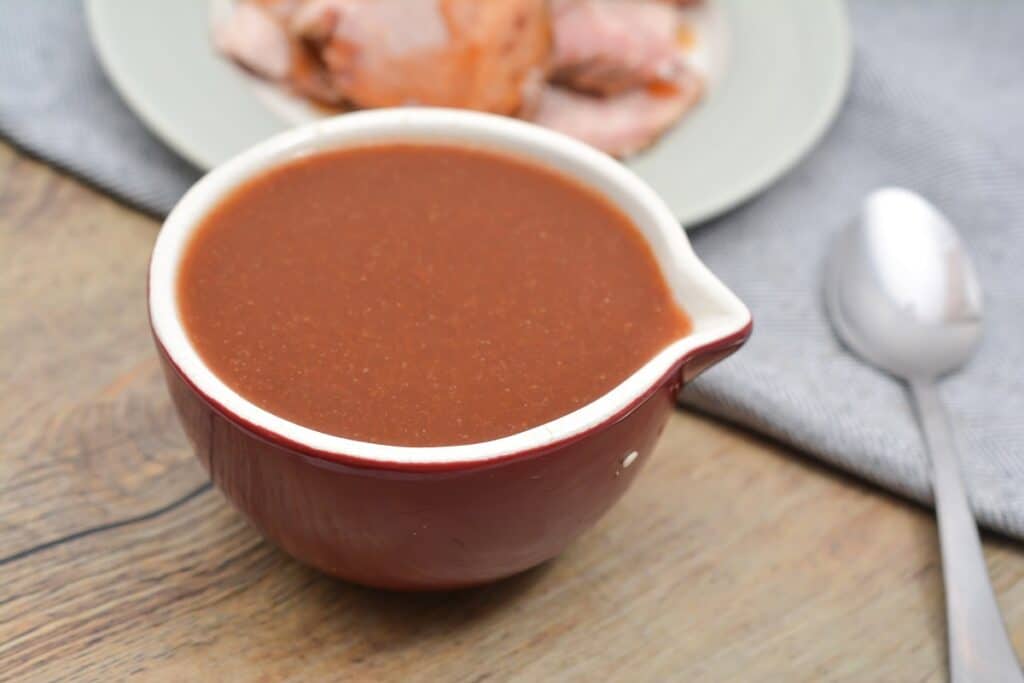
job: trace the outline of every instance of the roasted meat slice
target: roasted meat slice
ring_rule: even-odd
[[[235,4],[227,20],[214,27],[214,42],[218,49],[260,77],[280,83],[300,95],[322,103],[337,106],[345,102],[343,95],[336,90],[328,75],[326,68],[316,55],[293,36],[288,29],[292,16],[303,0],[252,0]]]
[[[292,69],[292,42],[281,20],[269,9],[258,3],[240,3],[234,7],[229,19],[214,27],[214,40],[216,47],[259,76],[272,80],[285,80]]]
[[[543,77],[550,51],[550,22],[546,0],[330,0],[313,0],[306,2],[292,20],[291,29],[311,46],[326,66],[333,88],[358,107],[376,107],[415,104],[469,108],[503,114],[516,114],[522,107],[530,85]]]
[[[680,15],[672,5],[655,0],[554,0],[553,7],[554,50],[552,57],[552,77],[554,81],[573,89],[600,94],[613,94],[653,82],[673,80],[686,67],[679,47]]]
[[[546,86],[531,119],[536,123],[580,139],[614,156],[624,157],[646,148],[696,103],[700,96],[702,85],[701,79],[691,72],[685,71],[676,77],[670,87],[661,85],[634,89],[610,96],[596,96],[577,92],[555,85]]]
[[[550,17],[546,0],[304,0],[251,0],[237,4],[228,19],[214,30],[218,48],[257,74],[286,84],[300,93],[332,105],[343,101],[361,108],[417,104],[466,108],[515,115],[528,104],[525,99],[545,77],[551,48]]]

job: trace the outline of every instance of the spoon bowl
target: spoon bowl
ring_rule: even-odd
[[[885,188],[868,195],[856,219],[839,237],[828,266],[827,303],[838,333],[850,348],[876,366],[899,377],[939,377],[959,368],[969,359],[981,336],[983,305],[976,272],[954,227],[935,207],[915,193],[899,188]]]

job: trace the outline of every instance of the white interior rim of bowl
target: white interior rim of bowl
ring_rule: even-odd
[[[514,119],[467,111],[423,108],[403,108],[352,113],[300,126],[266,140],[210,171],[183,196],[166,220],[156,242],[150,266],[149,299],[151,321],[155,335],[178,370],[202,394],[237,418],[312,452],[381,465],[429,465],[475,463],[540,450],[596,428],[630,407],[651,390],[679,360],[697,349],[740,332],[750,321],[749,311],[707,269],[694,254],[682,228],[659,197],[634,174],[612,158],[566,136]],[[729,313],[707,324],[691,313],[694,331],[663,350],[612,390],[569,414],[533,428],[490,441],[450,446],[398,446],[365,442],[323,433],[276,416],[236,393],[213,373],[192,345],[179,314],[175,284],[180,260],[195,228],[220,199],[247,180],[286,161],[325,150],[390,142],[450,143],[510,152],[546,167],[544,155],[567,162],[611,182],[640,203],[653,226],[662,233],[670,253],[664,255],[652,244],[662,268],[667,261],[697,280],[719,308]]]

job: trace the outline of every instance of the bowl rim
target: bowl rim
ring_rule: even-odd
[[[189,388],[225,418],[262,438],[292,450],[340,464],[400,470],[448,469],[486,464],[560,448],[622,418],[676,376],[687,361],[709,350],[740,345],[750,334],[752,323],[749,311],[695,256],[685,232],[661,199],[639,177],[611,157],[567,136],[524,122],[495,115],[459,110],[411,107],[354,112],[300,126],[267,139],[213,169],[188,190],[166,218],[155,243],[149,267],[148,297],[150,324],[160,353]],[[707,321],[690,312],[694,331],[669,345],[612,390],[567,415],[518,433],[483,442],[440,446],[400,446],[366,442],[324,433],[281,418],[247,400],[221,381],[201,358],[188,337],[178,311],[176,283],[179,263],[194,230],[225,195],[261,172],[300,157],[332,149],[372,145],[389,142],[453,144],[503,151],[552,169],[554,159],[611,185],[645,214],[645,222],[659,234],[660,245],[643,233],[662,268],[669,262],[699,284],[701,294],[713,302],[717,314]],[[594,183],[575,177],[592,188]]]

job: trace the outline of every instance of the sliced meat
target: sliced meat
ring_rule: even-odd
[[[278,20],[283,21],[287,21],[309,0],[236,0],[236,4],[240,4],[244,3],[257,5],[265,9]]]
[[[284,26],[273,14],[271,10],[260,4],[244,3],[236,6],[227,20],[214,27],[214,42],[218,49],[258,75],[271,80],[283,80],[289,74],[292,64],[292,42]]]
[[[216,46],[250,70],[321,103],[372,108],[413,104],[468,108],[521,117],[581,139],[615,156],[626,156],[649,145],[698,101],[702,80],[688,68],[679,45],[680,20],[672,0],[249,0],[237,3],[228,21],[215,29]],[[552,68],[556,85],[547,82]]]
[[[553,7],[554,50],[552,60],[552,76],[554,81],[574,89],[601,94],[613,94],[652,82],[673,80],[685,67],[679,44],[680,16],[672,5],[655,0],[555,0]]]
[[[219,50],[262,78],[278,82],[298,94],[322,103],[337,106],[345,100],[330,81],[325,65],[309,50],[292,36],[288,27],[292,15],[302,4],[301,0],[256,0],[236,4],[227,19],[214,27],[214,43]]]
[[[524,94],[546,68],[550,50],[550,20],[546,0],[334,0],[308,0],[292,20],[290,29],[312,47],[326,66],[334,89],[359,107],[376,107],[416,104],[469,108],[503,114],[515,114],[524,106]]]
[[[616,157],[628,156],[650,145],[696,103],[700,96],[703,83],[696,75],[688,71],[677,77],[672,87],[637,88],[617,95],[600,97],[572,91],[552,84],[545,89],[531,120],[538,124],[575,137]]]

